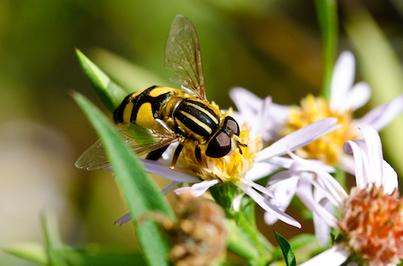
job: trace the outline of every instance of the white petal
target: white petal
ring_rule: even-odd
[[[393,168],[385,161],[383,161],[383,174],[382,183],[385,193],[390,194],[395,190],[399,189],[398,188],[398,178],[397,174]]]
[[[240,210],[242,199],[244,195],[245,194],[240,194],[238,195],[233,199],[232,204],[231,203],[233,209],[237,212],[240,211]]]
[[[151,173],[160,176],[164,177],[164,178],[179,182],[183,182],[192,183],[199,182],[200,180],[199,178],[180,172],[176,170],[173,170],[169,167],[161,164],[161,163],[149,160],[142,160],[142,162],[146,170]]]
[[[263,140],[267,141],[277,139],[280,137],[281,131],[283,128],[289,117],[291,108],[288,106],[280,105],[273,103],[271,103],[265,115],[265,119],[263,122],[264,126],[263,130],[262,135]]]
[[[335,172],[335,171],[334,167],[329,166],[323,163],[321,160],[305,159],[293,153],[288,153],[291,158],[294,159],[293,166],[292,164],[292,169],[298,170],[301,171],[312,171],[316,172],[317,171],[321,171],[331,173]]]
[[[334,196],[334,197],[337,201],[339,205],[339,206],[347,199],[348,195],[345,191],[343,187],[329,174],[325,172],[321,171],[317,171],[317,173],[319,177],[318,179],[325,189],[327,191]]]
[[[285,168],[289,168],[294,164],[295,160],[290,158],[283,157],[277,156],[270,158],[269,163],[275,165],[275,166]]]
[[[296,171],[290,170],[285,170],[280,172],[279,172],[270,177],[268,184],[270,186],[277,184],[278,182],[282,182],[290,178],[293,178],[294,176],[298,176],[298,174]]]
[[[258,136],[267,135],[267,134],[263,132],[266,132],[267,125],[270,125],[269,128],[271,128],[271,123],[269,114],[270,106],[272,102],[270,97],[266,97],[263,101],[261,107],[258,112],[256,116],[252,121],[254,122],[248,124],[253,125],[251,128],[251,132],[252,136]]]
[[[349,91],[344,99],[344,106],[343,110],[352,109],[350,110],[355,110],[361,107],[366,104],[369,100],[371,93],[371,92],[370,88],[368,84],[364,82],[359,82]]]
[[[270,203],[265,200],[263,196],[262,196],[258,193],[252,188],[245,184],[241,183],[240,188],[248,195],[261,207],[267,212],[271,215],[275,216],[282,221],[298,228],[302,228],[301,227],[300,223],[296,221],[296,220],[279,209]]]
[[[182,187],[175,190],[176,195],[177,194],[180,194],[189,192],[193,194],[196,197],[198,197],[202,195],[211,187],[219,183],[219,180],[215,179],[213,180],[206,180],[195,184],[190,187]]]
[[[247,120],[255,118],[261,107],[263,102],[263,100],[251,92],[245,89],[240,87],[237,87],[230,90],[230,97],[235,104],[242,117]]]
[[[348,251],[341,246],[340,245],[336,245],[331,248],[323,252],[300,265],[301,266],[317,266],[321,265],[332,266],[339,266],[343,264],[347,259],[350,255]]]
[[[256,154],[256,161],[260,161],[269,159],[272,157],[281,155],[295,150],[308,144],[314,140],[332,131],[338,127],[336,124],[338,120],[335,118],[328,118],[318,121],[298,130],[293,132],[277,141],[268,147]]]
[[[267,188],[272,192],[273,196],[272,198],[268,198],[267,201],[268,201],[280,209],[280,210],[285,211],[288,207],[291,201],[295,194],[297,188],[297,184],[299,179],[298,176],[294,176],[287,179],[277,183]],[[265,222],[268,224],[273,224],[277,221],[277,217],[270,215],[265,215]]]
[[[300,175],[300,182],[299,187],[303,187],[302,183],[304,182],[310,184],[310,188],[306,187],[306,191],[311,191],[312,189],[311,190],[312,186],[314,189],[319,191],[326,196],[326,197],[332,204],[336,206],[340,206],[341,202],[339,198],[340,196],[332,190],[323,185],[323,181],[322,183],[319,177],[317,182],[316,179],[317,179],[314,174],[306,172],[301,172]],[[314,197],[311,194],[310,197]]]
[[[330,227],[315,213],[313,213],[313,220],[315,232],[315,234],[320,244],[324,246],[329,243],[330,239]],[[319,203],[332,214],[334,211],[334,206],[331,205],[327,200],[324,194],[323,194],[318,190],[314,190],[313,192],[314,200]]]
[[[327,223],[322,220],[316,213],[313,213],[313,220],[315,235],[319,242],[322,246],[326,246],[329,242],[330,238],[330,228]]]
[[[165,187],[162,191],[162,192],[164,195],[171,191],[172,190],[178,185],[181,183],[179,182],[173,181]]]
[[[367,174],[372,175],[371,179],[377,186],[381,186],[382,182],[381,178],[383,174],[383,161],[382,146],[380,138],[376,130],[369,126],[360,126],[360,130],[364,138],[365,143],[367,150],[368,163],[368,167]]]
[[[242,182],[247,185],[259,191],[265,195],[269,197],[273,197],[273,193],[265,187],[259,184],[249,180],[245,179]]]
[[[235,116],[238,122],[243,123],[245,122],[249,124],[252,137],[258,135],[262,136],[264,140],[268,140],[274,127],[273,126],[273,121],[271,111],[272,110],[271,106],[272,102],[270,97],[266,97],[265,99],[261,99],[249,91],[243,88],[237,87],[230,90],[230,96],[239,111]]]
[[[266,176],[270,174],[279,169],[279,166],[265,162],[258,162],[254,163],[251,169],[246,173],[244,178],[248,180],[257,180]]]
[[[368,183],[365,162],[366,158],[357,142],[358,141],[349,141],[345,143],[344,148],[347,153],[353,153],[355,165],[355,172],[356,186],[361,189],[365,188],[366,187]]]
[[[343,154],[341,155],[340,164],[341,168],[348,173],[352,175],[356,174],[355,173],[355,165],[354,158],[351,156],[347,154]]]
[[[337,219],[327,210],[314,200],[312,193],[312,188],[311,184],[307,183],[306,181],[300,180],[299,188],[297,190],[297,194],[301,200],[307,207],[309,209],[314,212],[321,218],[331,227],[336,227],[337,225]]]
[[[332,110],[338,110],[343,104],[345,100],[346,95],[348,91],[352,86],[354,80],[355,70],[355,60],[353,54],[348,51],[344,51],[339,57],[336,63],[333,74],[331,84],[331,89],[330,102]]]
[[[363,117],[356,122],[359,124],[366,124],[371,126],[379,131],[387,124],[403,111],[403,95],[393,100],[386,104],[377,107],[372,110]]]

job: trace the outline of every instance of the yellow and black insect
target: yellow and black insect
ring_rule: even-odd
[[[153,86],[143,90],[135,92],[127,96],[115,111],[114,116],[115,123],[123,127],[133,125],[138,125],[151,131],[153,138],[152,143],[138,143],[128,134],[121,134],[126,138],[126,142],[139,154],[148,154],[146,158],[154,160],[158,159],[170,144],[178,142],[172,161],[171,166],[174,167],[184,145],[193,145],[195,149],[195,156],[201,163],[203,155],[215,158],[221,158],[242,145],[239,141],[240,128],[234,118],[223,113],[218,106],[209,102],[206,98],[205,88],[201,62],[199,41],[197,33],[193,25],[185,16],[177,15],[172,24],[166,47],[165,63],[174,73],[175,77],[181,82],[181,89],[158,86]],[[100,168],[107,165],[106,157],[102,153],[101,143],[97,142],[82,155],[76,163],[79,168],[93,169]]]

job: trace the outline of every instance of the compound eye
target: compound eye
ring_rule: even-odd
[[[239,136],[240,132],[239,126],[235,119],[229,116],[227,116],[225,121],[224,126],[225,127],[233,132],[233,134]]]
[[[214,158],[220,158],[228,154],[231,150],[231,139],[225,132],[221,131],[220,131],[210,140],[207,146],[206,153],[207,156]]]

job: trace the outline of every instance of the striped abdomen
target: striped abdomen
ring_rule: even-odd
[[[210,107],[202,101],[195,99],[184,99],[175,110],[173,117],[178,126],[179,130],[182,131],[183,135],[197,139],[206,141],[215,133],[219,126],[219,114]]]
[[[173,89],[166,87],[153,86],[145,90],[128,95],[122,102],[119,107],[115,110],[114,115],[114,119],[116,123],[134,123],[139,125],[145,128],[153,129],[159,126],[154,119],[160,118],[161,113],[161,109],[166,102],[172,97],[173,93]]]

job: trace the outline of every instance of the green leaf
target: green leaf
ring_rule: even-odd
[[[116,180],[125,198],[134,220],[145,213],[154,212],[160,212],[171,218],[174,217],[173,213],[157,186],[151,181],[141,166],[140,163],[134,154],[120,137],[116,129],[98,109],[83,96],[75,93],[74,98],[86,115],[94,127],[101,139],[105,151],[111,162],[113,170],[116,176]],[[165,237],[163,236],[154,222],[146,221],[140,224],[135,224],[137,228],[136,232],[140,243],[144,251],[147,262],[151,265],[167,265],[166,259],[167,253],[167,245]]]
[[[130,92],[133,92],[143,88],[147,88],[153,85],[160,85],[169,84],[166,80],[155,74],[154,73],[119,56],[106,50],[100,49],[95,49],[91,54],[97,64],[101,67],[115,80],[127,88],[130,88]]]
[[[47,256],[49,261],[49,265],[56,266],[63,266],[68,265],[65,260],[63,256],[62,251],[64,247],[59,236],[58,226],[57,225],[56,218],[52,215],[46,214],[42,214],[41,219],[42,227],[44,232],[45,240],[45,248]]]
[[[144,257],[138,253],[130,250],[124,250],[99,247],[95,246],[91,246],[83,249],[76,249],[66,248],[60,251],[65,262],[65,265],[84,266],[108,266],[123,265],[127,266],[134,265],[145,265]],[[4,249],[5,252],[25,260],[33,262],[42,265],[50,265],[44,246],[36,243],[29,244],[20,244],[8,247],[9,248]]]
[[[296,266],[296,261],[295,256],[288,241],[279,234],[276,232],[274,232],[277,242],[278,242],[283,254],[283,256],[287,266]]]
[[[323,81],[322,94],[324,98],[329,99],[330,95],[330,88],[337,47],[337,32],[338,28],[337,9],[337,0],[316,0],[317,11],[323,42],[323,53],[324,77]]]
[[[112,112],[117,108],[122,101],[129,93],[129,92],[125,90],[116,84],[100,69],[91,61],[80,51],[76,48],[76,54],[80,63],[80,64],[91,84],[102,101],[108,109]]]
[[[109,266],[122,265],[129,266],[143,265],[147,264],[142,255],[133,251],[125,250],[117,250],[98,247],[90,247],[83,249],[74,249],[66,250],[65,253],[67,256],[69,265],[80,266]]]
[[[25,243],[23,244],[19,244],[7,247],[3,249],[4,252],[23,259],[29,261],[42,265],[48,265],[50,264],[48,258],[46,251],[46,250],[41,244],[35,243]]]

